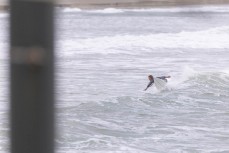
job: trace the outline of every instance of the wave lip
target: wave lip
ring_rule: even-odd
[[[181,74],[176,77],[172,77],[170,81],[169,80],[168,88],[171,89],[180,89],[188,91],[194,91],[200,95],[202,96],[205,95],[217,97],[221,96],[222,97],[229,97],[229,91],[228,93],[229,87],[229,74],[224,72],[226,70],[220,71],[212,71],[200,72],[190,67],[185,66]]]

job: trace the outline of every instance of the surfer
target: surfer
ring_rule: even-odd
[[[151,75],[149,75],[148,78],[150,82],[148,84],[145,90],[143,91],[145,91],[150,87],[153,85],[154,81],[154,77]],[[167,82],[167,78],[170,78],[172,76],[163,76],[159,77],[156,77],[163,80],[166,82]]]

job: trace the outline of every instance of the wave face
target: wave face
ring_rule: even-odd
[[[199,7],[143,9],[119,9],[109,8],[102,10],[86,10],[66,8],[56,10],[56,43],[55,47],[56,53],[56,118],[57,135],[55,140],[57,153],[73,153],[77,152],[84,153],[146,153],[153,152],[160,153],[195,152],[202,153],[229,152],[229,126],[228,122],[229,118],[228,108],[229,90],[229,41],[229,6],[201,6]],[[5,14],[0,16],[0,117],[1,121],[0,128],[0,152],[8,152],[8,122],[7,118],[8,64],[8,53],[3,51],[8,49],[7,22],[8,18]],[[157,76],[170,75],[166,89],[158,92],[155,87],[151,87],[147,91],[143,91],[148,84],[147,75]]]

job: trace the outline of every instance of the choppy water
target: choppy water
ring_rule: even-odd
[[[174,8],[164,9],[136,9],[132,10],[120,9],[91,10],[69,9],[57,9],[56,24],[56,64],[57,108],[57,130],[56,145],[58,153],[73,153],[77,152],[88,153],[96,152],[103,153],[107,152],[140,153],[152,152],[159,153],[178,153],[182,152],[193,153],[208,153],[229,152],[229,59],[229,6],[220,6],[210,7],[201,7]],[[8,140],[7,135],[8,131],[7,110],[7,75],[8,71],[7,64],[7,54],[1,51],[0,72],[0,115],[1,120],[0,127],[0,152],[6,152]],[[160,92],[153,87],[146,92],[142,92],[148,82],[147,77],[150,73],[156,76],[171,75],[167,89]],[[7,47],[7,14],[0,14],[0,49],[4,51]]]

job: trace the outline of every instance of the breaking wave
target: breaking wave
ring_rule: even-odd
[[[210,5],[208,6],[190,6],[179,8],[180,7],[162,8],[156,8],[138,9],[124,9],[110,8],[90,10],[82,10],[78,8],[64,8],[63,11],[66,12],[74,12],[91,13],[99,13],[103,14],[120,13],[137,12],[142,13],[140,12],[157,13],[228,13],[229,11],[228,6],[222,5],[210,6]]]
[[[229,42],[228,44],[229,36],[229,26],[222,26],[224,27],[209,28],[211,29],[200,31],[183,31],[179,33],[160,33],[144,35],[125,35],[107,36],[92,38],[85,39],[67,40],[63,42],[59,42],[61,50],[64,49],[69,48],[76,53],[93,53],[97,52],[101,54],[114,53],[129,53],[133,53],[133,48],[137,48],[139,51],[139,48],[158,49],[162,48],[175,49],[180,48],[180,49],[184,48],[201,49],[222,49],[229,48]],[[123,48],[121,49],[118,48]]]

